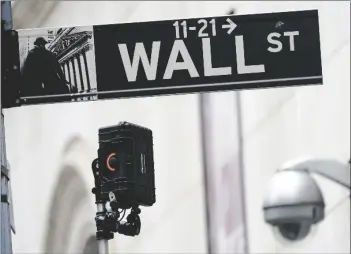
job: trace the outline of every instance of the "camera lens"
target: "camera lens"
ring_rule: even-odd
[[[117,165],[117,158],[114,156],[112,156],[109,160],[109,164],[111,168],[116,169]]]
[[[306,237],[308,234],[310,230],[310,225],[305,223],[301,223],[295,222],[297,223],[285,223],[281,225],[279,225],[279,230],[283,237],[291,241],[295,241],[300,240]]]
[[[116,155],[115,153],[112,153],[108,156],[107,161],[107,167],[109,170],[114,172],[115,171],[116,171],[117,164],[117,160]]]
[[[297,239],[301,227],[300,224],[294,223],[286,223],[288,224],[283,224],[281,227],[281,231],[283,231],[285,236],[286,237],[291,240]]]

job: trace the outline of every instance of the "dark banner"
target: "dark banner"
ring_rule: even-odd
[[[318,15],[318,10],[279,13],[213,17],[190,19],[104,25],[88,27],[75,27],[22,30],[18,31],[21,79],[17,96],[15,106],[31,104],[121,98],[126,97],[151,96],[165,94],[175,94],[284,86],[322,84],[322,73]]]

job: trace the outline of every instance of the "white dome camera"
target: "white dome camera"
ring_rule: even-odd
[[[263,205],[264,217],[265,221],[276,229],[283,238],[289,241],[299,241],[305,238],[310,232],[311,227],[324,219],[324,208],[325,206],[323,196],[319,187],[309,173],[315,173],[321,175],[350,189],[350,165],[341,163],[333,160],[328,160],[306,159],[292,162],[284,166],[274,175],[269,184]]]

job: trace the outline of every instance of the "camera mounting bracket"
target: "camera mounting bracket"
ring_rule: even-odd
[[[279,171],[285,170],[296,171],[304,171],[310,173],[314,173],[322,176],[347,188],[350,189],[350,161],[347,163],[343,163],[336,160],[326,159],[320,159],[308,158],[306,159],[298,160],[290,162],[283,166]]]
[[[97,230],[96,236],[97,240],[105,240],[107,241],[114,238],[114,233],[123,234],[129,236],[135,236],[140,233],[141,223],[139,215],[142,212],[138,206],[133,206],[130,213],[127,217],[127,222],[121,221],[124,217],[120,218],[121,213],[117,210],[121,208],[119,203],[116,200],[114,193],[110,192],[109,196],[109,200],[103,200],[101,196],[101,185],[99,168],[98,159],[95,159],[92,164],[92,168],[95,180],[95,186],[92,190],[93,194],[95,195],[96,203],[99,207],[95,218]],[[111,209],[107,210],[105,206],[109,201]],[[101,205],[103,207],[101,210]]]

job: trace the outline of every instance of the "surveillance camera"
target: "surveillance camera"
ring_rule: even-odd
[[[281,236],[285,239],[289,240],[290,241],[298,241],[304,239],[310,232],[311,226],[312,225],[307,222],[295,221],[297,222],[284,223],[280,225],[277,226],[278,231]]]
[[[325,206],[322,194],[317,184],[311,176],[307,172],[285,171],[279,171],[274,176],[269,184],[268,192],[264,200],[263,211],[264,209],[264,218],[267,223],[274,227],[279,234],[285,239],[289,241],[299,241],[305,239],[310,232],[311,227],[324,219],[324,208]]]

